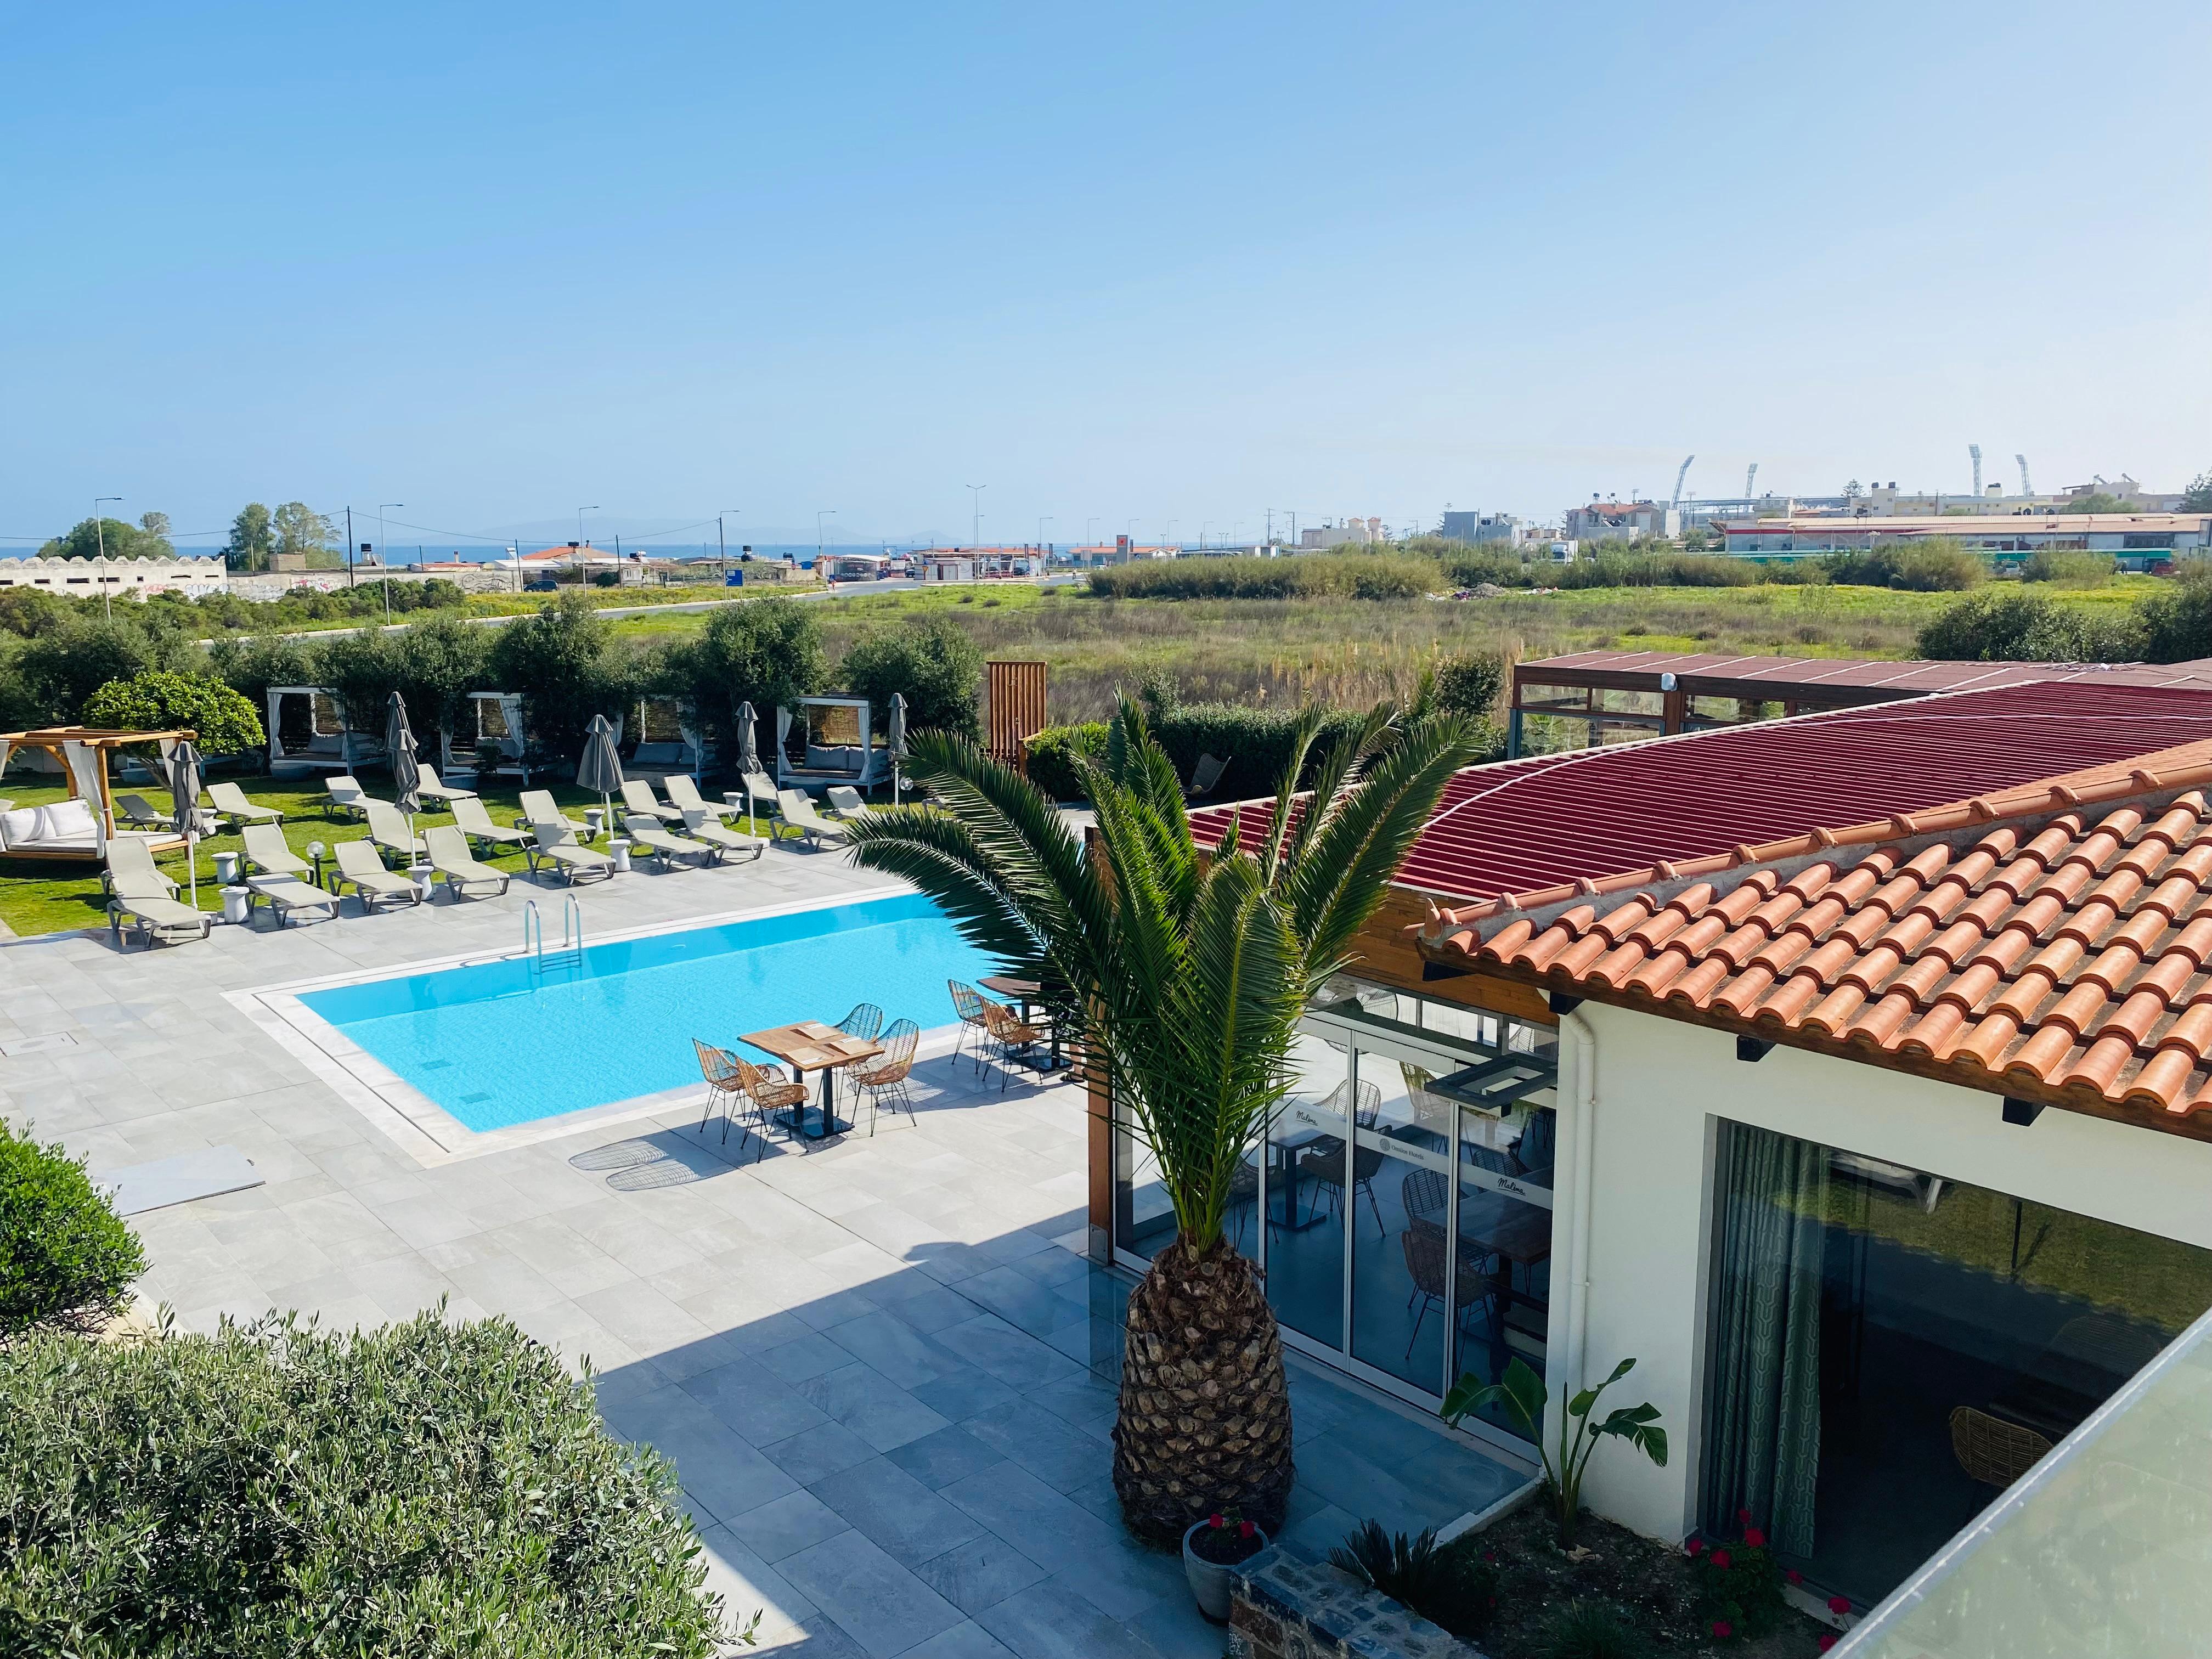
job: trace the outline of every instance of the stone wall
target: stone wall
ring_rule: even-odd
[[[1230,1652],[1239,1659],[1328,1659],[1358,1655],[1358,1659],[1484,1659],[1480,1651],[1408,1611],[1400,1604],[1332,1566],[1310,1563],[1275,1547],[1237,1567],[1231,1618]]]

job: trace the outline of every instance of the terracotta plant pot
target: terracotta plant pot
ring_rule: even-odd
[[[1196,1554],[1192,1547],[1193,1538],[1210,1526],[1208,1521],[1200,1521],[1187,1530],[1182,1539],[1182,1556],[1187,1579],[1200,1612],[1213,1623],[1225,1624],[1230,1617],[1236,1565],[1214,1564]],[[1255,1528],[1259,1544],[1254,1556],[1267,1547],[1267,1537],[1264,1530]]]

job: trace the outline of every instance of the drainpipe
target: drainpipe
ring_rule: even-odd
[[[1576,1152],[1571,1182],[1571,1226],[1569,1286],[1571,1298],[1562,1385],[1553,1394],[1555,1409],[1586,1385],[1588,1310],[1589,1294],[1595,1143],[1596,1127],[1595,1034],[1578,1012],[1570,1012],[1559,1016],[1561,1034],[1572,1044]]]

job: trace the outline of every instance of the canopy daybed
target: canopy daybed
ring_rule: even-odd
[[[267,691],[267,724],[270,775],[292,775],[319,770],[349,773],[360,764],[380,761],[384,756],[381,732],[354,729],[347,720],[342,695],[327,688],[303,686],[271,686]]]
[[[777,782],[799,787],[842,785],[866,789],[889,774],[885,746],[872,740],[871,705],[867,697],[823,693],[797,698],[797,714],[788,708],[777,709]]]
[[[192,729],[139,731],[72,726],[46,728],[0,735],[0,772],[15,750],[40,750],[55,757],[69,782],[71,799],[46,805],[15,809],[11,801],[0,800],[0,856],[104,862],[108,842],[125,836],[146,842],[150,851],[185,845],[185,837],[172,831],[117,831],[108,769],[109,759],[118,750],[159,744],[166,756],[177,742],[195,740]]]

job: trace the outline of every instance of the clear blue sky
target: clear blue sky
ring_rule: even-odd
[[[1430,522],[1445,504],[1548,514],[1597,490],[1663,494],[1693,450],[1692,491],[1734,492],[1751,459],[1773,488],[1829,493],[1850,477],[1964,490],[1971,441],[2008,484],[2023,449],[2043,489],[2126,471],[2164,488],[2212,464],[2212,131],[2203,93],[2212,8],[2194,4],[1905,6],[414,6],[10,7],[1,117],[0,534],[51,533],[113,493],[190,531],[222,526],[243,500],[410,503],[396,518],[447,530],[550,532],[594,502],[601,537],[743,509],[750,538],[811,529],[968,538],[970,483],[983,483],[986,539],[1138,533],[1258,532],[1265,507]]]

